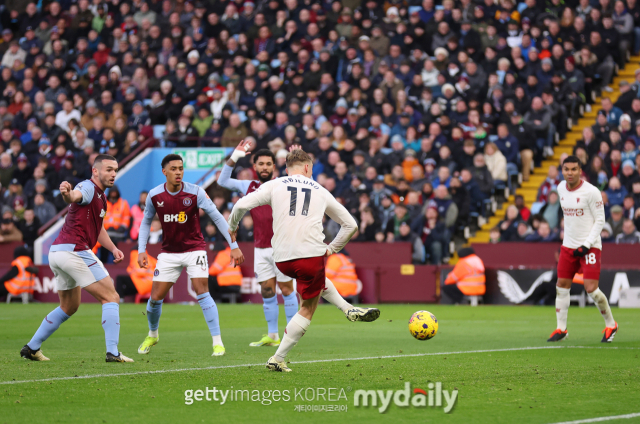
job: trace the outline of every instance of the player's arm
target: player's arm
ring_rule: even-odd
[[[602,196],[600,190],[594,190],[593,194],[590,198],[589,204],[588,205],[591,212],[594,217],[594,223],[587,239],[587,243],[589,243],[589,248],[595,244],[598,238],[601,234],[601,232],[606,221],[605,217],[604,206]]]
[[[229,218],[229,228],[232,233],[236,231],[240,221],[247,211],[249,211],[259,206],[271,204],[271,192],[274,184],[276,183],[273,180],[264,184],[257,190],[244,196],[234,205]]]
[[[103,226],[98,237],[98,241],[100,244],[114,255],[114,263],[118,263],[124,259],[124,253],[118,249],[112,241],[110,237],[107,232]]]
[[[242,140],[232,153],[230,158],[223,167],[217,182],[221,186],[230,190],[241,192],[242,194],[246,194],[247,191],[251,182],[246,180],[239,180],[231,178],[231,174],[238,160],[244,157],[248,154],[248,150],[250,146],[250,142]]]
[[[327,246],[327,256],[341,251],[351,238],[358,228],[355,220],[345,207],[338,202],[333,196],[327,193],[327,207],[325,213],[333,220],[338,223],[341,227],[338,233],[332,242]]]
[[[70,183],[64,180],[60,185],[60,192],[62,197],[65,202],[69,204],[74,203],[78,203],[81,205],[85,205],[91,202],[94,194],[94,188],[93,184],[89,183],[78,183],[73,190]]]
[[[224,218],[202,188],[199,188],[197,197],[198,207],[204,210],[207,215],[213,220],[214,224],[225,238],[231,249],[230,255],[232,264],[235,266],[242,264],[244,262],[244,258],[243,254],[239,248],[237,242],[231,237],[228,225]]]
[[[139,231],[138,244],[138,264],[140,268],[147,268],[148,264],[148,257],[146,251],[146,246],[150,232],[150,228],[153,218],[156,213],[156,211],[150,196],[147,196],[144,214]]]
[[[601,233],[603,227],[605,223],[605,218],[604,207],[601,192],[595,189],[588,199],[588,206],[591,213],[594,218],[594,223],[585,242],[585,244],[574,250],[574,256],[585,256],[589,250],[596,242]]]

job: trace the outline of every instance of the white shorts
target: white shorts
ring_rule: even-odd
[[[153,275],[153,281],[169,282],[174,283],[178,280],[183,268],[186,267],[188,276],[192,279],[197,278],[209,278],[208,267],[208,261],[206,251],[193,251],[184,253],[160,253],[157,258],[157,265]]]
[[[292,280],[291,278],[283,274],[277,267],[273,257],[273,248],[254,248],[254,271],[257,282],[263,282],[271,278],[276,277],[276,282],[288,282]]]
[[[50,251],[48,258],[50,267],[54,274],[56,290],[69,290],[78,287],[83,288],[95,282],[103,279],[109,275],[103,264],[90,249],[83,251]]]

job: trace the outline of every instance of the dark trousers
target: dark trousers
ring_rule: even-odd
[[[209,276],[208,283],[209,291],[214,301],[218,302],[222,300],[222,294],[229,294],[231,293],[240,294],[241,285],[221,286],[218,284],[217,277],[213,276]]]
[[[115,286],[117,292],[121,298],[127,296],[139,294],[131,278],[127,275],[121,275],[117,276]]]
[[[464,295],[457,286],[457,284],[450,284],[442,286],[442,289],[445,294],[451,298],[454,303],[461,303],[463,299]]]

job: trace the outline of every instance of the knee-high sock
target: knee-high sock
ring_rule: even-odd
[[[296,294],[294,290],[289,296],[283,296],[285,313],[287,321],[287,325],[293,317],[298,311],[298,299]]]
[[[557,328],[565,331],[567,327],[567,321],[568,311],[570,304],[570,289],[556,287],[556,306],[557,324]]]
[[[213,339],[214,345],[223,345],[221,338],[221,333],[220,329],[218,312],[217,307],[214,301],[209,292],[197,296],[198,301],[201,307],[211,335]]]
[[[29,347],[33,350],[39,349],[44,341],[56,331],[62,323],[66,321],[69,317],[60,307],[57,307],[44,318],[40,326],[28,344]]]
[[[116,356],[119,356],[118,345],[120,328],[119,311],[119,304],[114,302],[110,302],[102,305],[102,325],[105,333],[106,351]]]
[[[272,296],[274,297],[266,298],[263,297],[263,307],[265,318],[267,322],[268,326],[268,332],[273,339],[273,335],[278,335],[278,330],[279,308],[277,299],[277,295]]]
[[[310,324],[310,320],[302,316],[298,313],[296,313],[287,326],[285,330],[285,333],[277,350],[275,356],[278,361],[283,361],[291,349],[295,346],[306,331]]]
[[[352,307],[339,293],[329,278],[325,278],[325,289],[321,292],[321,296],[327,301],[335,306],[342,311],[346,313],[346,311]]]
[[[613,318],[609,304],[607,299],[603,292],[599,288],[594,291],[588,294],[590,298],[594,301],[598,308],[605,321],[606,327],[611,327],[611,328],[615,326],[615,321]]]
[[[147,304],[147,314],[149,330],[149,337],[158,337],[159,320],[162,313],[162,308],[163,300],[153,300],[150,298]]]

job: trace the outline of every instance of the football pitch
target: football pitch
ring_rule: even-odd
[[[306,334],[289,355],[291,374],[266,371],[264,364],[277,348],[248,346],[266,332],[262,305],[219,305],[222,335],[227,351],[224,357],[212,357],[211,339],[199,306],[165,304],[160,324],[160,341],[147,356],[137,354],[137,348],[147,334],[146,305],[121,304],[120,351],[136,360],[134,364],[105,363],[104,334],[100,324],[101,310],[98,304],[86,304],[43,345],[43,352],[51,362],[29,362],[19,357],[19,351],[31,337],[46,314],[54,308],[53,304],[0,305],[0,423],[252,423],[258,421],[281,423],[349,422],[434,423],[551,423],[619,416],[610,422],[640,422],[640,311],[614,308],[613,313],[621,329],[612,344],[600,344],[604,322],[593,306],[582,309],[572,306],[569,312],[569,340],[553,346],[545,341],[555,327],[554,307],[401,305],[379,305],[381,316],[375,323],[351,323],[333,306],[321,304]],[[410,336],[406,323],[414,311],[427,309],[437,316],[440,330],[434,339],[420,342]],[[283,308],[280,312],[280,337],[286,324]]]

